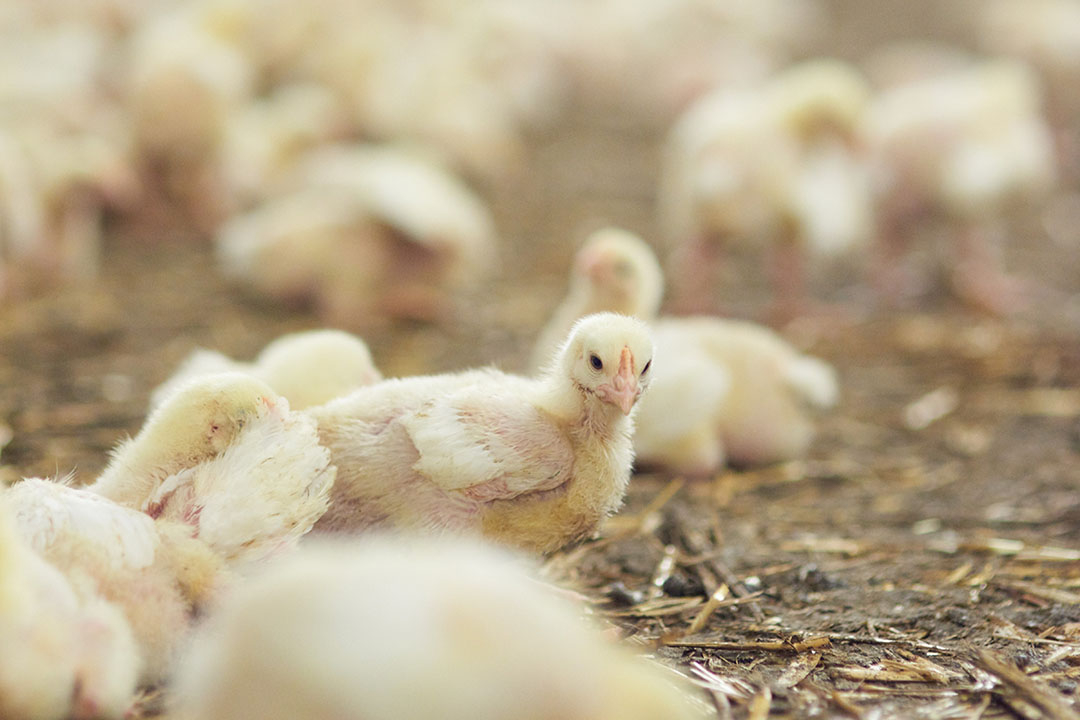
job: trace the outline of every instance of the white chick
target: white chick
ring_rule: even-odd
[[[83,598],[101,598],[121,609],[134,636],[141,682],[156,682],[165,676],[190,625],[196,604],[209,589],[204,587],[223,570],[200,541],[191,537],[185,527],[159,526],[146,514],[124,507],[91,492],[52,481],[32,478],[15,483],[6,493],[19,533],[33,549],[58,569]]]
[[[638,236],[618,228],[606,227],[591,234],[576,254],[567,295],[541,333],[529,369],[534,372],[549,363],[554,352],[580,317],[597,312],[610,312],[647,319],[655,316],[659,311],[663,289],[662,271],[651,248]]]
[[[413,152],[397,148],[362,146],[323,147],[302,160],[292,181],[297,191],[272,200],[226,226],[218,237],[218,253],[225,273],[264,293],[287,299],[315,298],[332,321],[373,325],[387,318],[408,318],[435,321],[447,318],[466,294],[484,279],[491,268],[495,252],[493,223],[488,209],[472,191],[438,165]]]
[[[317,528],[334,531],[390,527],[479,532],[499,542],[537,552],[550,552],[585,536],[620,505],[630,476],[632,422],[629,415],[648,383],[653,347],[647,327],[632,318],[605,313],[588,316],[576,324],[553,363],[539,380],[510,375],[492,369],[385,381],[308,411],[318,420],[321,438],[339,469],[332,504]]]
[[[836,403],[838,391],[834,370],[821,360],[800,354],[771,330],[749,323],[708,317],[655,319],[655,304],[643,303],[654,310],[641,318],[652,321],[659,365],[652,379],[652,389],[642,400],[635,418],[634,448],[638,464],[695,476],[710,475],[728,462],[754,466],[804,456],[814,435],[811,408],[826,408]],[[627,234],[611,238],[596,261],[609,265],[630,265],[627,276],[650,278],[655,285],[637,284],[636,291],[651,299],[663,293],[656,260],[641,240]],[[575,262],[571,277],[571,293],[594,298],[613,297],[612,291],[589,286],[615,282],[620,276],[611,269]],[[542,335],[534,356],[551,353]]]
[[[263,381],[279,395],[287,399],[291,409],[300,410],[327,402],[352,390],[380,381],[383,377],[375,366],[366,342],[354,335],[339,330],[321,329],[284,335],[269,343],[252,363],[237,362],[216,351],[197,349],[188,356],[173,375],[151,393],[150,409],[158,406],[179,387],[195,377],[213,373],[234,371],[247,373]]]
[[[133,696],[139,671],[138,656],[130,627],[118,609],[98,596],[80,596],[65,576],[31,549],[20,535],[5,490],[0,491],[0,649],[0,715],[11,720],[85,720],[122,717]]]
[[[369,720],[536,720],[556,718],[563,720],[682,720],[701,717],[680,677],[607,642],[574,608],[552,592],[546,592],[517,558],[490,547],[463,541],[367,538],[355,543],[315,543],[237,591],[198,636],[175,685],[175,707],[179,720],[260,720],[358,718]]]
[[[239,112],[227,116],[221,153],[222,173],[232,206],[243,208],[281,192],[289,174],[303,153],[321,143],[329,142],[341,134],[346,126],[338,100],[329,89],[318,85],[294,83],[275,88],[272,94],[249,104]]]
[[[679,283],[673,287],[676,305],[685,310],[711,310],[718,260],[727,248],[741,244],[767,246],[773,254],[773,281],[778,319],[788,319],[805,305],[805,255],[834,256],[869,240],[873,229],[873,206],[868,174],[856,150],[855,132],[869,96],[867,84],[853,68],[837,60],[816,60],[795,65],[756,89],[722,90],[701,98],[679,120],[669,134],[660,184],[661,223],[673,249],[673,262]]]
[[[90,590],[122,608],[136,637],[145,665],[144,680],[157,681],[166,674],[197,610],[214,599],[231,574],[291,548],[326,510],[335,473],[327,450],[319,445],[314,420],[288,409],[287,403],[262,383],[239,373],[197,378],[178,390],[154,413],[143,432],[118,451],[104,477],[87,489],[40,480],[23,480],[7,492],[23,537],[68,577],[90,585]]]
[[[225,209],[220,163],[220,156],[228,121],[251,98],[253,81],[251,66],[239,51],[201,26],[193,12],[182,8],[160,15],[140,27],[129,39],[126,99],[139,153],[146,168],[148,182],[157,184],[166,198],[185,210],[205,228],[212,227],[219,221]]]
[[[171,519],[195,527],[199,538],[229,563],[259,559],[294,544],[326,510],[335,474],[328,450],[319,444],[315,422],[303,413],[289,410],[288,402],[255,378],[237,372],[195,377],[167,397],[152,414],[138,436],[118,448],[109,466],[89,490],[157,518]]]
[[[1076,140],[1077,120],[1080,116],[1080,104],[1074,91],[1080,72],[1080,0],[990,0],[980,2],[976,13],[978,37],[981,46],[995,55],[1004,55],[1024,60],[1036,67],[1047,82],[1047,97],[1048,113],[1057,134],[1058,147],[1063,157],[1061,164],[1075,175],[1080,168],[1080,148]]]
[[[957,294],[967,302],[995,313],[1007,313],[1019,304],[1022,293],[1016,280],[1004,274],[994,241],[1008,209],[1015,204],[1030,204],[1045,196],[1057,180],[1052,137],[1040,109],[1040,90],[1036,78],[1025,65],[998,59],[889,89],[877,95],[865,117],[863,139],[871,156],[881,223],[878,283],[895,301],[905,291],[902,261],[918,220],[932,213],[954,224],[952,281]]]

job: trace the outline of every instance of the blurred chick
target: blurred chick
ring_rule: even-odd
[[[909,291],[902,263],[919,220],[933,213],[952,224],[952,282],[957,295],[970,304],[995,313],[1007,313],[1020,305],[1022,292],[1018,282],[1004,274],[995,241],[1009,209],[1016,204],[1030,204],[1044,197],[1057,181],[1052,136],[1040,109],[1041,97],[1038,81],[1028,67],[1008,60],[992,60],[927,79],[902,84],[881,92],[874,100],[864,119],[863,140],[870,156],[881,228],[877,274],[879,287],[895,302]]]
[[[333,146],[315,150],[300,162],[291,181],[293,191],[272,199],[222,228],[217,243],[219,260],[226,274],[262,293],[284,299],[314,299],[331,322],[370,327],[392,317],[436,321],[448,319],[463,299],[487,276],[495,257],[493,220],[481,200],[460,181],[417,152],[397,148],[366,146]]]
[[[0,715],[10,720],[85,720],[122,717],[134,694],[139,668],[139,659],[130,627],[116,606],[95,595],[77,592],[68,578],[33,551],[20,535],[6,489],[0,491]]]
[[[229,120],[251,99],[254,78],[251,66],[241,52],[203,26],[193,9],[180,6],[141,25],[128,41],[126,99],[146,184],[157,189],[163,200],[184,211],[192,223],[205,232],[215,228],[227,209],[221,166],[221,154]]]
[[[385,381],[308,411],[318,421],[322,443],[330,449],[339,474],[331,507],[317,527],[326,530],[356,530],[385,527],[477,532],[502,543],[541,553],[550,552],[585,536],[620,505],[628,482],[632,457],[630,415],[638,398],[648,385],[653,346],[648,330],[638,320],[605,312],[581,319],[550,366],[538,380],[509,375],[493,369]]]
[[[811,409],[834,406],[839,392],[834,370],[823,361],[802,355],[769,329],[749,323],[708,317],[656,319],[656,302],[639,304],[652,310],[640,318],[651,321],[660,363],[652,379],[652,389],[642,400],[635,419],[634,448],[638,464],[695,476],[712,475],[728,462],[743,465],[764,464],[801,457],[807,452],[814,431]],[[628,233],[608,236],[604,255],[595,256],[589,244],[583,247],[572,269],[570,296],[557,312],[567,311],[574,297],[611,298],[616,294],[604,285],[622,286],[621,277],[651,278],[648,283],[633,284],[635,292],[649,299],[662,294],[657,261],[643,241]],[[540,358],[551,352],[542,333],[533,355]],[[620,264],[632,268],[619,275],[613,268]],[[579,262],[582,254],[595,259],[589,263]]]
[[[237,591],[197,638],[175,686],[178,720],[258,720],[357,718],[368,720],[537,720],[555,718],[562,720],[682,720],[701,717],[679,677],[609,643],[570,605],[542,588],[515,558],[491,547],[460,541],[368,538],[356,543],[315,543]]]
[[[216,351],[197,349],[188,356],[173,375],[152,392],[150,406],[156,408],[179,387],[194,377],[215,373],[232,371],[243,372],[262,380],[279,395],[287,399],[292,410],[300,410],[327,402],[354,389],[380,381],[383,377],[375,366],[367,345],[362,339],[343,331],[322,329],[284,335],[269,343],[251,364],[235,361]]]
[[[674,302],[682,310],[711,310],[719,257],[729,246],[765,244],[771,251],[776,318],[787,319],[805,309],[805,254],[834,256],[868,241],[874,228],[870,182],[858,152],[856,132],[870,92],[859,73],[845,63],[828,59],[804,62],[778,74],[756,90],[721,90],[700,99],[680,118],[669,134],[659,191],[661,221],[669,242],[673,245]]]
[[[654,317],[659,311],[663,290],[662,271],[651,248],[638,236],[618,228],[606,227],[591,234],[576,254],[567,295],[541,333],[530,366],[530,371],[535,372],[548,363],[552,355],[578,320],[586,315],[598,312],[610,312],[647,319]]]
[[[1080,101],[1075,90],[1080,74],[1080,0],[986,0],[980,2],[976,14],[978,39],[981,47],[994,54],[1012,57],[1031,63],[1046,81],[1048,113],[1055,128],[1058,148],[1062,156],[1061,165],[1069,170],[1074,178],[1080,170],[1080,146],[1075,138],[1080,116]]]

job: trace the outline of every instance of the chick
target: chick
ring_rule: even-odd
[[[398,148],[359,146],[335,146],[318,149],[301,160],[290,182],[293,189],[229,223],[217,237],[219,261],[227,275],[269,295],[285,299],[314,299],[332,322],[371,326],[391,317],[443,321],[491,269],[495,250],[493,223],[488,209],[464,184],[419,153]]]
[[[608,227],[592,233],[576,254],[567,295],[541,333],[529,368],[534,372],[550,362],[552,354],[579,318],[595,312],[610,312],[647,319],[655,316],[659,310],[663,289],[662,271],[651,248],[638,236],[618,228]]]
[[[182,7],[160,14],[140,26],[128,41],[126,100],[146,183],[158,189],[164,200],[184,210],[198,227],[206,232],[220,221],[227,209],[220,160],[228,122],[253,95],[253,69],[240,51],[203,27],[191,9]]]
[[[660,364],[652,380],[652,391],[642,399],[635,420],[634,448],[638,463],[698,477],[713,474],[727,462],[744,465],[764,464],[804,456],[814,435],[811,409],[829,407],[837,401],[838,389],[834,370],[821,360],[800,354],[771,330],[749,323],[708,317],[655,319],[655,304],[641,303],[653,311],[641,319],[651,321]],[[599,261],[610,267],[602,268],[575,262],[572,272],[571,294],[596,298],[613,297],[615,293],[601,286],[615,282],[619,276],[611,267],[618,265],[631,266],[625,275],[656,280],[654,284],[639,283],[633,287],[647,298],[659,297],[662,292],[656,261],[642,241],[629,234],[612,237]],[[539,357],[551,352],[543,334],[533,355]],[[568,297],[559,312],[573,305]]]
[[[138,461],[124,467],[142,474],[122,476],[118,485],[77,488],[33,478],[17,483],[7,493],[22,535],[32,546],[73,581],[88,584],[89,591],[119,606],[130,623],[145,664],[143,680],[154,682],[165,676],[197,612],[216,597],[237,572],[245,572],[251,565],[291,548],[326,510],[335,473],[328,451],[319,445],[314,420],[288,409],[286,400],[273,396],[267,387],[243,374],[202,377],[177,390],[151,418],[151,423],[117,458],[138,454]],[[163,454],[155,460],[153,442],[163,433],[182,444],[184,437],[227,441],[218,453],[202,447],[197,454],[177,453],[175,447],[158,448]],[[223,410],[223,405],[246,405],[254,400],[257,406],[239,414]],[[125,506],[102,495],[108,490],[117,490]],[[211,423],[218,423],[219,433],[208,432]]]
[[[222,720],[362,717],[368,720],[475,720],[518,719],[607,720],[684,719],[700,717],[686,689],[669,673],[609,643],[555,593],[545,593],[517,559],[491,547],[461,541],[369,538],[356,543],[314,544],[236,592],[196,640],[174,687],[179,720]]]
[[[975,63],[962,69],[887,89],[876,97],[864,119],[862,134],[874,172],[876,200],[881,221],[877,282],[894,303],[906,292],[903,263],[915,228],[929,215],[951,222],[952,280],[955,292],[966,302],[991,312],[1006,313],[1020,305],[1022,293],[1019,282],[1004,273],[995,243],[1008,210],[1015,205],[1031,204],[1045,197],[1057,180],[1052,136],[1040,109],[1040,87],[1028,67],[1012,61],[998,60]]]
[[[248,422],[268,412],[275,402],[274,391],[260,380],[241,374],[225,373],[201,378],[180,388],[151,413],[136,437],[123,442],[113,452],[110,464],[89,488],[100,495],[132,508],[141,509],[164,478],[218,457],[232,444]]]
[[[19,533],[5,490],[0,491],[0,715],[11,720],[85,720],[122,717],[134,694],[139,668],[138,656],[130,627],[117,607],[97,596],[80,596],[66,577],[30,548]]]
[[[213,568],[187,569],[187,565],[197,554],[186,545],[202,543],[191,537],[185,528],[160,527],[146,514],[120,506],[87,490],[51,481],[33,478],[18,482],[5,493],[19,533],[29,546],[62,573],[83,599],[101,598],[120,609],[134,636],[141,682],[157,682],[165,676],[191,623],[198,598],[187,595],[185,574],[216,575],[219,570],[212,558],[205,559]]]
[[[382,376],[375,366],[368,348],[362,339],[343,331],[325,329],[294,333],[282,336],[267,345],[252,363],[235,361],[215,351],[199,349],[190,354],[172,376],[151,393],[151,409],[158,406],[179,387],[195,377],[213,373],[233,371],[243,372],[262,380],[277,393],[288,400],[291,409],[300,410],[329,401],[354,389],[380,381]]]
[[[776,75],[758,89],[722,90],[701,98],[679,120],[669,134],[660,186],[661,223],[673,250],[672,259],[680,283],[673,287],[675,304],[682,310],[711,310],[719,258],[730,246],[763,244],[771,251],[776,319],[785,320],[805,309],[805,256],[834,256],[867,242],[873,233],[873,206],[869,175],[859,154],[856,131],[870,94],[866,82],[852,67],[838,61],[825,59],[801,63]]]
[[[541,553],[553,551],[590,533],[599,521],[619,507],[630,477],[633,406],[648,385],[653,346],[648,330],[636,319],[605,313],[588,316],[576,324],[553,363],[538,380],[509,375],[493,369],[386,381],[310,410],[339,470],[332,505],[317,527],[327,530],[356,530],[379,527],[479,532],[499,542]]]
[[[88,490],[156,518],[174,520],[194,528],[198,537],[227,562],[260,558],[295,543],[325,511],[335,474],[328,450],[319,445],[315,421],[300,412],[290,412],[287,401],[257,379],[237,372],[195,377],[168,396],[137,436],[117,450],[112,463]]]

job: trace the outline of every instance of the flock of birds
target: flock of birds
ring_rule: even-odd
[[[692,718],[701,713],[680,676],[612,644],[561,593],[539,580],[527,560],[589,537],[622,503],[634,466],[706,478],[727,465],[766,464],[804,456],[813,440],[815,414],[838,403],[836,371],[759,324],[716,317],[713,290],[725,254],[742,242],[770,249],[778,318],[805,311],[807,258],[875,247],[871,276],[885,298],[899,302],[914,289],[902,262],[918,226],[943,219],[952,238],[952,285],[963,299],[997,313],[1015,309],[1023,293],[1003,268],[994,238],[1014,204],[1043,201],[1068,167],[1069,87],[1080,73],[1080,3],[1069,0],[995,0],[980,11],[982,44],[1004,55],[986,60],[939,47],[899,46],[859,66],[828,59],[786,65],[820,26],[821,8],[799,1],[522,2],[198,0],[45,0],[0,8],[0,299],[15,301],[40,285],[94,275],[104,223],[140,215],[154,227],[168,207],[214,239],[220,270],[254,292],[310,305],[331,325],[361,327],[404,318],[446,323],[496,269],[498,233],[481,191],[519,173],[527,132],[556,122],[573,97],[597,98],[669,122],[657,195],[661,244],[672,276],[671,307],[697,316],[663,316],[664,273],[653,246],[624,228],[606,227],[589,236],[572,260],[567,295],[537,338],[525,373],[486,369],[384,379],[363,339],[337,329],[281,336],[250,363],[199,349],[153,394],[146,422],[91,483],[29,477],[0,490],[0,716],[17,720],[119,718],[131,708],[137,687],[166,684],[176,718]]]

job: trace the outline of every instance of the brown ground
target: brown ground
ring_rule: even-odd
[[[1052,241],[1038,222],[1020,220],[1010,229],[1009,263],[1033,283],[1033,305],[1008,322],[968,313],[938,291],[924,299],[919,312],[862,311],[868,297],[857,279],[839,272],[818,280],[821,292],[854,308],[846,321],[803,321],[786,329],[791,339],[835,363],[843,379],[844,403],[823,419],[820,438],[808,460],[686,484],[676,478],[646,475],[635,480],[625,509],[596,540],[551,559],[551,576],[570,581],[630,636],[700,678],[720,717],[1073,717],[1080,667],[1080,269],[1076,231]],[[314,317],[257,302],[228,288],[214,272],[212,252],[205,244],[111,234],[102,276],[94,285],[0,309],[0,439],[10,429],[0,476],[50,475],[71,470],[88,479],[104,466],[110,446],[141,424],[148,392],[195,346],[203,345],[246,359],[277,334],[318,325]],[[368,337],[380,366],[391,376],[491,362],[518,368],[536,331],[561,292],[567,260],[584,230],[609,220],[650,234],[658,131],[594,110],[536,140],[531,172],[516,185],[492,194],[506,243],[504,278],[486,294],[480,311],[447,329],[399,327]],[[764,305],[759,265],[746,257],[721,294],[734,313],[759,315]],[[839,48],[860,49],[849,28],[871,21],[848,17],[837,30]],[[909,414],[936,406],[940,415],[918,430]]]

